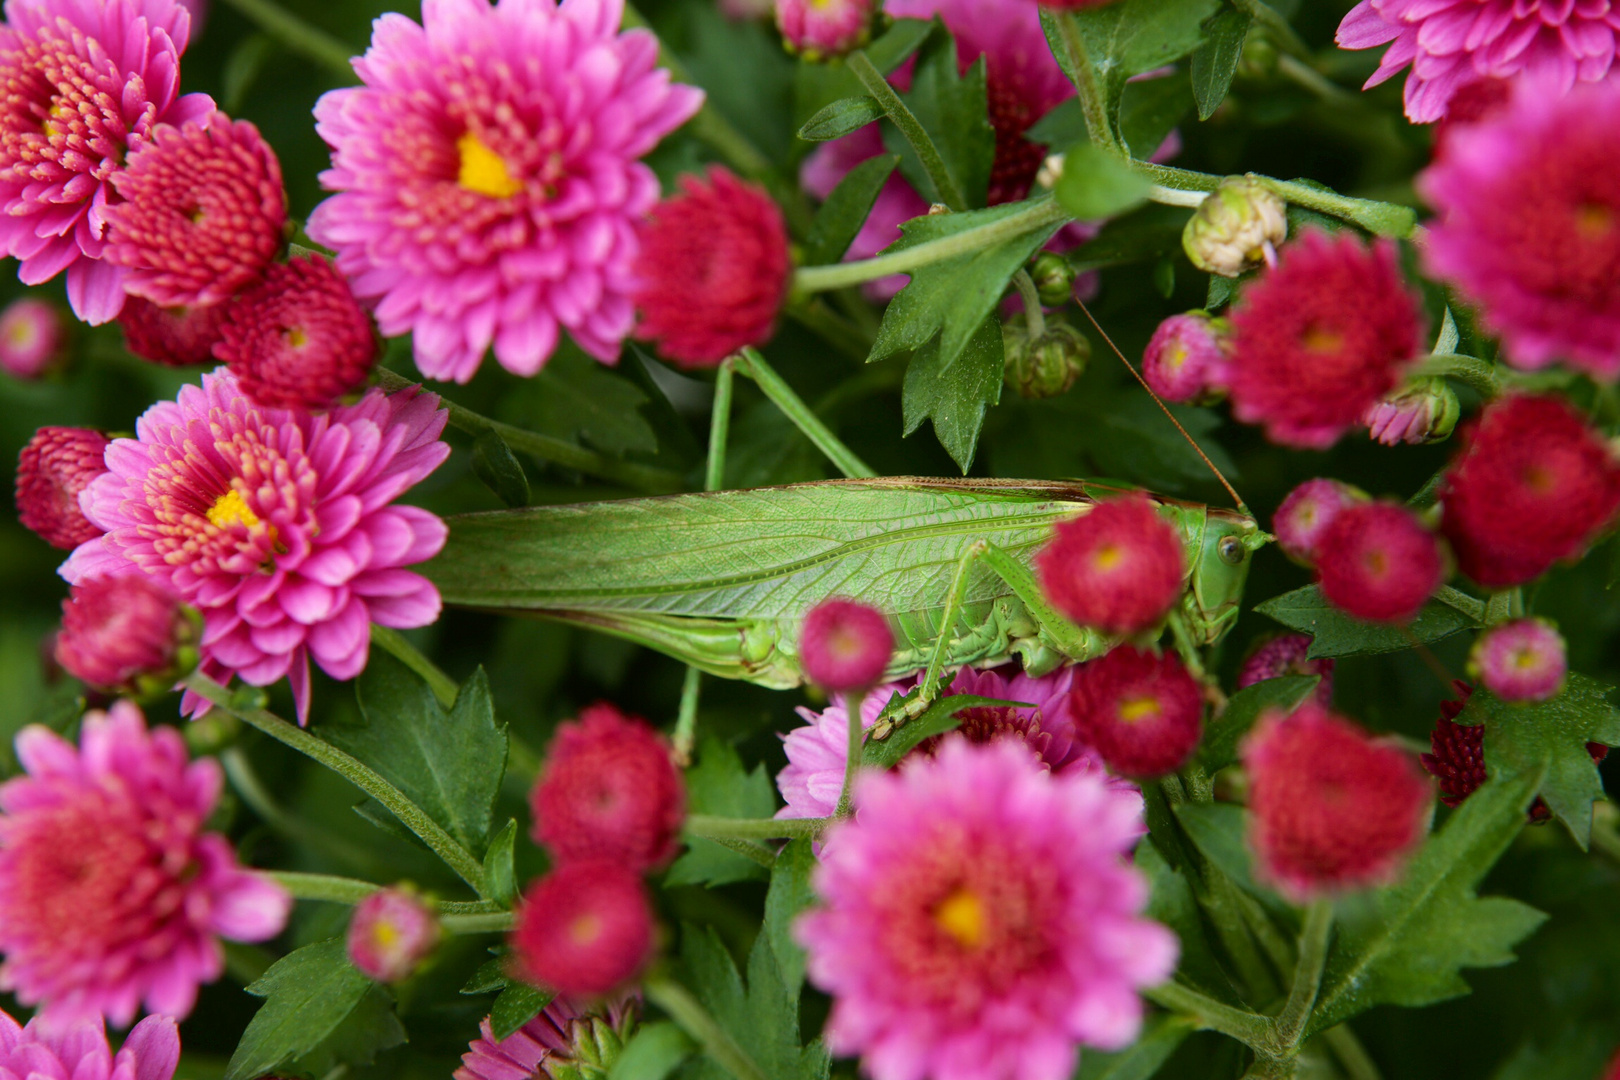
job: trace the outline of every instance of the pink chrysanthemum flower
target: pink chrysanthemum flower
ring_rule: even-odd
[[[840,794],[848,755],[849,696],[836,692],[827,708],[818,713],[802,705],[795,710],[806,723],[782,736],[788,764],[777,773],[776,783],[786,803],[774,816],[785,819],[828,817],[835,812]],[[871,728],[891,698],[910,689],[910,683],[890,683],[873,688],[860,700],[862,730]]]
[[[0,252],[20,259],[19,278],[27,284],[40,284],[67,270],[67,292],[74,311],[84,321],[97,325],[116,317],[123,303],[125,270],[102,258],[106,244],[106,206],[115,199],[110,180],[123,167],[125,156],[160,123],[180,124],[206,118],[215,108],[207,94],[178,95],[179,60],[189,37],[190,15],[173,0],[108,0],[92,4],[70,0],[8,0],[0,37],[0,199]]]
[[[984,747],[952,739],[933,757],[910,761],[897,773],[865,774],[856,786],[857,817],[834,826],[813,883],[823,905],[800,918],[795,934],[807,950],[808,977],[835,999],[825,1034],[834,1054],[861,1054],[866,1072],[877,1080],[980,1076],[1016,1080],[1062,1080],[1073,1073],[1078,1043],[1116,1050],[1136,1038],[1143,1013],[1137,991],[1170,977],[1178,947],[1173,933],[1139,915],[1147,902],[1147,883],[1124,859],[1142,832],[1141,803],[1088,770],[1052,774],[1025,749],[1004,740]]]
[[[67,337],[67,327],[56,305],[35,297],[25,297],[12,302],[0,314],[0,370],[19,379],[35,379],[46,373],[62,358]]]
[[[491,344],[503,368],[531,376],[549,359],[562,328],[588,353],[611,364],[635,319],[629,291],[637,248],[633,224],[658,201],[658,180],[638,159],[698,110],[703,96],[696,88],[670,84],[667,71],[657,68],[657,39],[643,30],[619,33],[623,0],[499,0],[426,0],[422,26],[396,13],[377,20],[371,47],[354,65],[365,86],[328,92],[316,105],[317,130],[333,148],[333,168],[321,175],[324,186],[340,193],[322,203],[307,222],[310,236],[333,250],[361,300],[376,302],[375,315],[386,337],[413,332],[416,364],[429,377],[469,381]]]
[[[222,303],[254,282],[280,251],[288,218],[279,161],[254,125],[217,112],[205,120],[178,127],[162,124],[128,158],[127,168],[111,177],[122,202],[109,207],[107,260],[126,269],[125,291],[166,307]]]
[[[102,1024],[94,1019],[63,1026],[35,1017],[24,1028],[5,1012],[0,1012],[0,1074],[18,1077],[107,1077],[111,1080],[170,1080],[178,1066],[181,1046],[176,1021],[168,1016],[148,1016],[133,1028],[116,1053],[111,1049]]]
[[[80,500],[88,518],[107,533],[78,547],[61,570],[72,583],[96,574],[146,573],[166,582],[205,617],[201,669],[217,677],[235,673],[254,686],[290,677],[301,720],[308,713],[310,655],[334,679],[354,678],[367,661],[370,623],[404,629],[430,624],[441,610],[438,592],[426,579],[404,568],[436,555],[448,535],[444,523],[423,509],[390,503],[444,462],[450,448],[438,438],[448,417],[432,393],[371,391],[357,403],[320,415],[255,406],[228,372],[218,371],[181,390],[177,403],[156,404],[137,421],[137,439],[117,439],[106,453],[111,471],[95,480]]]
[[[188,763],[184,742],[172,727],[148,731],[138,707],[121,701],[108,713],[87,713],[78,749],[40,725],[25,728],[16,739],[16,754],[27,774],[0,787],[0,986],[55,1018],[105,1017],[119,1027],[127,1025],[142,1005],[150,1012],[182,1018],[191,1012],[199,985],[217,978],[224,968],[220,936],[239,941],[264,941],[282,930],[292,899],[279,885],[239,867],[228,839],[202,830],[220,795],[224,774],[211,758]]]
[[[1405,89],[1406,114],[1416,124],[1444,119],[1454,95],[1480,81],[1528,76],[1547,83],[1554,94],[1565,94],[1578,82],[1595,82],[1612,78],[1618,31],[1612,6],[1605,0],[1362,0],[1342,21],[1335,40],[1344,49],[1367,49],[1390,43],[1379,67],[1365,85],[1371,89],[1411,65]]]
[[[1562,689],[1568,670],[1566,642],[1554,625],[1544,619],[1523,618],[1494,626],[1483,632],[1476,641],[1469,655],[1469,670],[1490,692],[1506,701],[1545,701],[1557,696]]]
[[[874,4],[871,0],[775,0],[776,22],[786,45],[811,60],[840,56],[863,44],[868,39]]]
[[[1507,359],[1520,368],[1539,369],[1561,359],[1601,379],[1620,378],[1620,173],[1613,167],[1615,142],[1620,139],[1620,84],[1588,89],[1557,99],[1536,84],[1525,84],[1507,107],[1484,121],[1448,132],[1444,154],[1416,180],[1421,193],[1440,213],[1421,248],[1429,272],[1457,286],[1481,310],[1486,327],[1503,338]]]

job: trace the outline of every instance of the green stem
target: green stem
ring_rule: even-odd
[[[268,0],[225,0],[229,4],[272,37],[293,51],[336,74],[347,84],[358,81],[351,62],[354,50],[326,32],[308,24]]]
[[[717,371],[711,413],[711,423],[705,479],[705,491],[719,491],[724,485],[724,473],[733,395],[735,358],[729,357],[722,362]]]
[[[503,933],[511,930],[515,923],[515,914],[509,910],[482,914],[444,915],[440,920],[440,925],[447,933],[458,934]]]
[[[1297,1050],[1317,998],[1332,932],[1333,918],[1332,900],[1318,899],[1308,907],[1299,940],[1298,955],[1292,985],[1284,1007],[1275,1020],[1275,1036],[1277,1048],[1286,1056]]]
[[[1286,52],[1301,59],[1310,59],[1311,53],[1309,47],[1299,36],[1284,16],[1262,0],[1232,0],[1234,7],[1250,15],[1253,20],[1269,31],[1273,41]]]
[[[1045,336],[1046,331],[1044,313],[1038,292],[1027,269],[1020,268],[1013,276],[1013,282],[1018,292],[1023,305],[1026,318],[1026,325],[1032,340],[1037,340]]]
[[[951,174],[937,148],[920,122],[862,50],[857,50],[846,57],[847,68],[861,83],[864,89],[875,99],[915,152],[934,189],[938,200],[954,211],[967,210],[967,200],[957,181]]]
[[[1229,1006],[1177,982],[1173,981],[1145,991],[1145,996],[1163,1007],[1185,1016],[1201,1029],[1217,1031],[1252,1047],[1264,1045],[1271,1031],[1271,1021],[1259,1014]]]
[[[1357,100],[1356,96],[1328,79],[1311,64],[1292,55],[1284,54],[1277,59],[1278,71],[1302,87],[1327,101],[1348,103]]]
[[[754,841],[727,837],[709,837],[711,841],[727,849],[743,856],[769,870],[775,869],[776,855],[774,851],[763,844]]]
[[[352,756],[297,726],[259,707],[238,707],[231,692],[200,672],[193,672],[184,682],[185,686],[224,711],[333,770],[379,802],[416,835],[481,897],[485,897],[482,868],[479,862],[430,816],[374,770]]]
[[[231,746],[218,755],[227,778],[243,802],[274,831],[289,839],[306,844],[345,864],[364,868],[365,872],[381,874],[386,872],[385,866],[369,852],[358,845],[280,807],[260,780],[247,755],[239,746]]]
[[[909,273],[921,267],[989,248],[1007,241],[1072,219],[1053,199],[1044,198],[1028,203],[1024,209],[993,221],[938,239],[865,260],[801,268],[795,274],[794,287],[797,292],[812,293],[838,289],[897,274]]]
[[[285,871],[263,871],[263,873],[287,890],[295,899],[332,902],[353,905],[381,890],[382,886],[351,878],[322,874]]]
[[[714,1019],[685,987],[665,976],[653,975],[643,981],[643,990],[647,999],[668,1014],[674,1022],[702,1047],[709,1056],[737,1080],[766,1080],[765,1076],[735,1041]]]
[[[371,628],[371,641],[403,663],[426,682],[441,706],[448,708],[454,705],[459,693],[459,685],[396,630],[374,624]]]
[[[1086,48],[1083,36],[1072,12],[1052,11],[1049,16],[1056,20],[1065,68],[1071,75],[1092,143],[1121,157],[1129,156],[1113,128],[1107,110],[1106,99],[1097,69]]]
[[[833,310],[820,298],[810,297],[789,305],[785,312],[788,317],[813,332],[857,362],[864,362],[871,349],[872,339],[851,323]]]
[[[688,667],[683,685],[676,726],[672,741],[673,752],[677,762],[683,767],[690,763],[695,741],[696,725],[701,678],[701,671],[695,667]]]
[[[1147,196],[1150,201],[1164,205],[1192,208],[1200,206],[1208,196],[1208,192],[1200,190],[1187,190],[1156,184],[1151,184]]]
[[[1481,622],[1485,620],[1487,607],[1486,603],[1446,584],[1435,591],[1434,598],[1468,616],[1476,622]]]
[[[714,839],[727,838],[754,840],[777,839],[791,839],[801,837],[818,838],[833,819],[827,818],[799,819],[744,819],[692,813],[685,819],[684,830],[695,836]]]
[[[618,483],[641,492],[666,495],[680,490],[683,486],[680,476],[668,470],[618,460],[566,441],[489,419],[440,397],[448,412],[450,425],[473,436],[495,431],[512,448],[529,454],[533,457]],[[375,374],[378,385],[391,392],[417,386],[416,382],[385,368],[377,368]]]
[[[1456,379],[1475,390],[1488,401],[1500,395],[1503,387],[1494,364],[1477,358],[1459,354],[1439,354],[1426,357],[1417,367],[1412,374],[1422,377],[1448,377]]]
[[[1322,1033],[1322,1039],[1327,1043],[1349,1080],[1383,1080],[1381,1072],[1365,1048],[1347,1024],[1340,1024]]]
[[[863,726],[862,721],[862,707],[865,696],[865,691],[857,691],[846,695],[847,729],[847,754],[842,785],[836,808],[836,817],[841,819],[849,816],[852,810],[852,791],[854,779],[861,759]]]
[[[1311,186],[1248,173],[1250,178],[1264,184],[1288,202],[1350,221],[1380,235],[1402,238],[1410,237],[1416,228],[1417,214],[1411,208],[1378,201],[1352,198]],[[1154,183],[1163,187],[1185,191],[1212,192],[1224,178],[1188,170],[1145,162],[1135,162],[1137,170]]]
[[[770,401],[792,421],[846,478],[872,478],[878,474],[836,436],[765,360],[762,355],[752,348],[745,348],[740,355],[739,372],[751,378]]]

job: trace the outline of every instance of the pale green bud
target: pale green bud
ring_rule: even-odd
[[[1042,251],[1035,259],[1029,270],[1040,300],[1043,304],[1056,307],[1066,303],[1071,297],[1076,276],[1074,269],[1067,259],[1055,253]]]
[[[1031,335],[1024,314],[1018,314],[1003,325],[1006,382],[1021,396],[1028,398],[1044,398],[1057,396],[1069,390],[1084,369],[1090,355],[1090,345],[1082,333],[1066,323],[1048,316],[1045,321],[1045,332],[1037,339]]]
[[[1287,237],[1286,203],[1262,183],[1246,178],[1231,178],[1226,180],[1199,205],[1183,231],[1183,246],[1190,260],[1201,271],[1235,278],[1245,270],[1273,260],[1275,247]]]

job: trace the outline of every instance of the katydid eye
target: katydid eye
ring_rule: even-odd
[[[1238,537],[1229,536],[1220,540],[1218,546],[1219,557],[1225,562],[1233,566],[1241,564],[1246,555],[1246,548]]]

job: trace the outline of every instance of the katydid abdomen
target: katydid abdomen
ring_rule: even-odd
[[[523,613],[589,626],[648,645],[715,675],[786,689],[802,682],[797,656],[798,626],[811,606],[834,595],[858,599],[890,614],[898,646],[888,674],[898,676],[924,668],[944,632],[948,665],[998,665],[1018,653],[1034,672],[1101,654],[1115,642],[1092,631],[1052,634],[1053,612],[984,562],[967,567],[960,614],[944,629],[947,600],[966,551],[979,541],[1005,554],[1026,573],[1056,520],[1084,513],[1120,488],[1083,482],[877,478],[502,511],[453,517],[445,551],[425,568],[448,604],[507,613]],[[1262,536],[1248,515],[1155,497],[1161,513],[1176,526],[1187,548],[1188,587],[1174,616],[1200,645],[1218,641],[1235,617],[1250,552]]]

